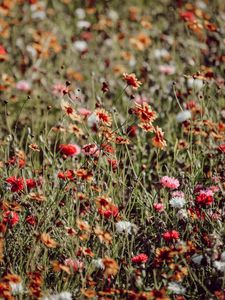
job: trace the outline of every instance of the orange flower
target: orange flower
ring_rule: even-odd
[[[145,131],[148,132],[154,132],[155,128],[151,123],[140,123],[142,124],[137,125]]]
[[[114,259],[107,257],[106,257],[102,259],[102,261],[105,267],[104,274],[104,275],[108,277],[109,276],[114,276],[118,273],[119,267],[117,263]]]
[[[82,179],[82,180],[91,181],[93,180],[93,172],[85,169],[80,169],[76,171],[76,176]]]
[[[100,122],[104,125],[111,126],[112,122],[112,118],[110,114],[104,109],[102,108],[98,108],[100,109],[96,109],[94,112],[94,113],[98,118]]]
[[[76,222],[77,226],[79,229],[80,230],[87,231],[85,232],[90,232],[90,225],[88,224],[89,223],[80,219],[77,219]]]
[[[43,244],[47,247],[50,248],[56,248],[58,244],[57,243],[57,242],[50,237],[50,235],[46,233],[42,233],[40,236],[40,239]]]
[[[83,130],[76,125],[74,124],[70,124],[69,127],[69,132],[74,134],[74,135],[78,137],[84,134]]]
[[[158,148],[163,149],[167,146],[167,144],[165,140],[164,139],[164,134],[161,129],[160,127],[159,129],[158,125],[155,130],[155,135],[152,139],[153,145]]]
[[[140,122],[145,123],[149,123],[151,124],[157,117],[157,116],[156,112],[152,110],[152,108],[147,104],[149,103],[144,102],[140,104],[136,103],[135,104],[135,108],[132,110],[135,115],[137,116],[140,121]]]
[[[125,73],[123,75],[123,80],[127,82],[127,85],[132,86],[134,90],[138,89],[138,87],[142,84],[141,82],[137,80],[136,75],[133,73],[129,74]]]
[[[58,272],[63,271],[67,273],[68,274],[70,274],[70,270],[69,266],[62,264],[57,261],[53,261],[51,264],[52,264],[53,270],[54,272]]]
[[[112,243],[112,237],[108,232],[104,231],[98,226],[94,229],[94,232],[98,237],[101,243],[103,243],[103,242],[107,244],[107,245]]]

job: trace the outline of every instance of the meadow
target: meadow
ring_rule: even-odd
[[[0,183],[0,299],[15,300],[31,299],[52,300],[92,299],[97,300],[183,300],[194,299],[225,300],[225,94],[225,2],[221,0],[110,0],[1,0],[0,5]]]

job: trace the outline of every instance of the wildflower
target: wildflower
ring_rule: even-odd
[[[78,272],[77,271],[82,269],[83,267],[83,262],[82,262],[78,260],[74,260],[70,258],[66,259],[65,258],[64,263],[65,265],[71,267],[74,272]]]
[[[225,144],[220,144],[217,148],[220,152],[225,153]]]
[[[57,246],[57,242],[51,238],[49,234],[45,233],[43,233],[40,235],[40,239],[41,241],[46,247],[51,248],[56,248]]]
[[[165,241],[169,241],[179,239],[179,232],[175,231],[177,230],[171,230],[173,231],[168,231],[163,234],[162,235],[162,236]]]
[[[27,81],[23,80],[18,82],[17,81],[16,87],[18,90],[25,91],[27,92],[31,90],[31,84]]]
[[[152,139],[152,142],[154,146],[160,149],[164,149],[167,145],[166,141],[164,139],[164,132],[163,134],[162,129],[157,126],[156,127],[154,131],[155,135]]]
[[[37,221],[35,217],[36,216],[30,215],[28,217],[27,215],[26,221],[27,223],[33,226],[36,224]]]
[[[59,147],[59,149],[60,153],[68,157],[70,157],[80,154],[81,150],[79,146],[75,144],[61,144]]]
[[[13,211],[9,211],[9,210],[3,213],[3,221],[4,223],[8,224],[13,227],[14,226],[19,222],[19,217],[17,213]]]
[[[73,44],[74,48],[79,52],[84,52],[88,50],[88,46],[87,42],[82,40],[77,40],[79,41],[75,41]]]
[[[157,117],[157,115],[155,111],[153,111],[149,104],[145,102],[141,103],[142,104],[135,103],[135,107],[132,111],[138,118],[141,123],[146,123],[151,124]]]
[[[112,243],[112,237],[108,232],[104,231],[98,226],[94,229],[94,232],[98,237],[101,243],[103,243],[103,242],[108,245]]]
[[[142,264],[142,263],[146,263],[148,259],[148,256],[146,254],[140,253],[142,254],[139,254],[135,256],[131,259],[133,263]]]
[[[112,118],[111,116],[105,109],[99,108],[100,109],[96,109],[94,112],[94,113],[97,117],[99,122],[100,122],[104,125],[109,126],[111,126],[112,122]]]
[[[82,136],[84,134],[83,130],[76,125],[74,124],[70,124],[69,126],[69,130],[67,130],[71,133],[72,133],[77,137]]]
[[[172,207],[175,208],[183,208],[183,207],[185,204],[186,203],[184,198],[178,197],[173,197],[169,202]]]
[[[180,18],[184,20],[185,21],[194,22],[196,19],[195,14],[191,11],[180,11],[179,14]]]
[[[170,291],[174,293],[172,294],[179,294],[177,295],[184,294],[185,294],[186,290],[186,288],[185,288],[178,283],[176,282],[169,282],[168,289]]]
[[[37,187],[38,183],[33,179],[26,179],[26,185],[28,189],[32,189],[36,187]]]
[[[52,94],[58,96],[63,96],[69,92],[69,90],[67,86],[61,83],[57,83],[53,85],[52,90]]]
[[[191,111],[187,110],[182,110],[184,111],[179,112],[176,117],[176,121],[179,123],[181,123],[188,120],[189,119],[191,119]]]
[[[128,136],[132,138],[132,137],[136,137],[137,133],[137,126],[133,125],[131,127],[130,125],[127,129],[127,131],[126,131]]]
[[[178,220],[179,219],[181,220],[188,219],[188,213],[186,209],[180,209],[177,213]]]
[[[107,257],[106,257],[102,259],[102,261],[104,265],[105,269],[104,270],[104,275],[108,277],[109,276],[114,276],[118,273],[119,267],[117,263],[114,259]]]
[[[63,180],[71,180],[73,179],[75,175],[73,170],[67,170],[64,172],[59,172],[58,174],[58,178],[62,179]]]
[[[202,89],[203,85],[204,85],[202,80],[200,79],[189,78],[187,84],[189,88],[192,88],[198,91]]]
[[[184,198],[184,193],[181,191],[173,191],[171,195],[173,196],[171,197],[177,197]]]
[[[221,272],[225,272],[225,261],[221,261],[217,260],[213,262],[213,265],[217,270]]]
[[[12,282],[8,283],[10,284],[11,290],[13,295],[17,295],[23,293],[24,289],[22,284],[21,282],[17,283]]]
[[[66,115],[70,117],[71,119],[75,121],[80,122],[80,120],[81,120],[79,115],[77,113],[75,109],[67,102],[62,99],[61,102],[61,107],[63,111],[64,111]]]
[[[167,75],[171,75],[175,73],[176,69],[175,66],[169,65],[161,65],[158,67],[160,72]]]
[[[138,87],[142,84],[141,82],[137,80],[136,75],[134,73],[130,74],[124,73],[123,76],[123,80],[127,82],[127,85],[132,86],[134,90],[138,89]]]
[[[113,217],[117,217],[119,212],[118,207],[111,203],[105,207],[102,207],[98,209],[98,213],[108,219],[108,218]]]
[[[124,232],[130,234],[132,233],[132,229],[135,229],[136,227],[137,226],[131,223],[132,222],[124,221],[120,221],[116,223],[116,230],[118,233],[122,233]]]
[[[202,261],[203,257],[203,255],[198,254],[194,254],[191,258],[191,259],[195,264],[200,265]]]
[[[18,192],[24,189],[24,183],[23,178],[18,178],[14,176],[7,178],[6,181],[10,186],[11,187],[11,191],[14,192]]]
[[[210,190],[201,190],[198,194],[195,200],[196,204],[202,206],[208,206],[212,204],[214,200],[213,196],[213,192]]]
[[[40,149],[38,145],[36,144],[31,144],[30,143],[29,148],[35,152],[40,152]]]
[[[105,266],[101,258],[96,259],[92,260],[92,263],[95,268],[103,270],[105,269]]]
[[[172,177],[167,176],[163,176],[160,180],[160,183],[164,186],[162,187],[166,187],[170,189],[177,189],[180,185],[179,181],[176,179]]]
[[[153,206],[154,210],[158,212],[162,212],[164,209],[164,205],[161,203],[154,203]]]
[[[95,144],[87,144],[83,146],[82,149],[82,153],[87,156],[98,157],[99,157],[100,153],[100,151],[97,145]]]

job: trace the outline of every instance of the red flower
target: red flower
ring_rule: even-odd
[[[10,184],[11,188],[11,191],[14,192],[18,192],[22,190],[23,190],[24,186],[24,183],[23,178],[18,178],[14,176],[11,176],[13,177],[8,177],[10,178],[6,179],[6,182]]]
[[[118,207],[112,204],[110,204],[110,205],[104,208],[104,207],[98,209],[98,213],[108,219],[108,218],[112,217],[116,217],[117,216],[119,212]]]
[[[3,222],[4,222],[10,225],[11,226],[12,226],[16,225],[19,221],[19,217],[17,213],[13,211],[6,211],[3,215]]]
[[[137,133],[137,126],[133,125],[131,127],[130,125],[127,129],[127,135],[132,138],[132,137],[136,137]]]
[[[62,179],[63,180],[69,179],[71,180],[73,179],[75,175],[73,170],[67,170],[63,173],[64,172],[59,172],[58,174],[58,178]]]
[[[23,168],[25,165],[25,160],[16,156],[14,156],[10,158],[6,163],[8,165],[15,165],[17,164],[19,168]]]
[[[173,231],[168,231],[163,234],[162,233],[162,237],[163,237],[165,241],[169,241],[178,239],[180,235],[178,234],[180,233],[175,230],[171,230]]]
[[[155,210],[155,211],[160,212],[164,210],[164,205],[161,203],[155,203],[154,202],[153,207]]]
[[[61,154],[68,156],[74,156],[79,154],[80,152],[81,151],[79,146],[75,144],[62,144],[59,146],[59,150]]]
[[[132,258],[132,262],[135,263],[139,264],[144,263],[146,263],[148,259],[148,256],[142,253],[138,255],[137,255]]]
[[[196,199],[196,204],[200,205],[201,206],[207,206],[212,204],[214,200],[213,196],[213,192],[210,190],[201,190],[197,196]]]
[[[220,144],[217,148],[220,152],[225,153],[225,144]]]
[[[188,21],[191,22],[195,21],[195,16],[193,12],[189,11],[180,11],[179,14],[182,20],[183,19],[184,21]]]
[[[38,184],[37,183],[34,179],[27,179],[26,181],[26,185],[28,189],[31,189],[37,187]]]
[[[36,220],[35,216],[31,215],[30,215],[26,218],[26,222],[31,225],[34,226],[36,224]]]

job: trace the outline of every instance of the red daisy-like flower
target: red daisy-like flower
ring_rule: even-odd
[[[60,153],[66,156],[70,157],[80,154],[81,150],[79,146],[75,144],[61,144],[59,147],[59,149]]]
[[[6,181],[9,185],[10,183],[11,189],[11,191],[14,192],[18,192],[24,189],[24,183],[23,178],[18,178],[14,176],[7,178]]]
[[[12,226],[16,225],[19,221],[19,217],[17,213],[13,211],[6,211],[3,215],[3,222],[8,224],[8,225]]]
[[[141,253],[141,254],[135,256],[131,259],[133,263],[142,264],[142,263],[146,263],[148,259],[148,256],[145,254]]]

